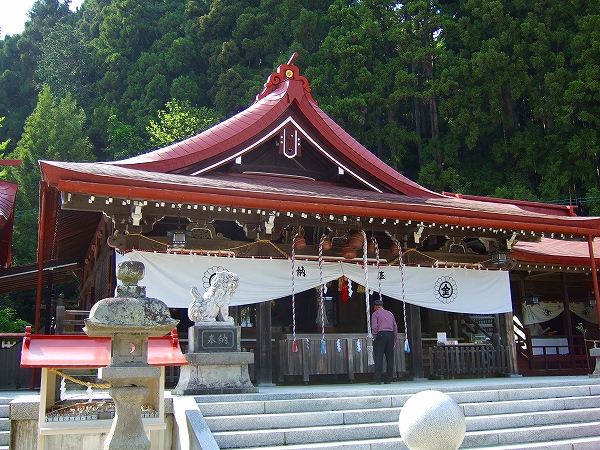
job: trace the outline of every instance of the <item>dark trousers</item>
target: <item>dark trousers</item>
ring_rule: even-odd
[[[378,332],[377,337],[373,343],[374,360],[375,364],[373,381],[377,382],[381,382],[384,355],[385,355],[387,364],[386,367],[386,382],[392,382],[394,371],[394,332],[381,331],[383,332]]]

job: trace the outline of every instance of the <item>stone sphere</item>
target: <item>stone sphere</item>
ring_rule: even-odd
[[[400,411],[399,424],[400,435],[407,447],[411,450],[455,450],[459,448],[463,441],[466,430],[465,418],[461,408],[449,395],[433,390],[425,390],[410,397]]]

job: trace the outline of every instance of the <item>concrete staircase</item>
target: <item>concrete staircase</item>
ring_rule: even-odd
[[[10,401],[13,400],[13,397],[4,395],[0,391],[0,450],[8,450],[9,446],[10,434],[9,405]]]
[[[538,449],[583,450],[600,449],[600,380],[582,377],[464,380],[453,382],[434,381],[418,382],[401,382],[390,385],[306,386],[303,390],[269,389],[269,393],[263,393],[263,388],[258,394],[201,396],[196,399],[202,413],[220,448],[236,450],[246,449],[281,450],[308,449],[369,450],[407,449],[399,435],[398,420],[401,407],[411,395],[425,389],[433,389],[445,392],[462,406],[466,418],[467,432],[461,448],[478,449]]]

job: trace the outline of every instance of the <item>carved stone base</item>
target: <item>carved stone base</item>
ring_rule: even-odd
[[[590,356],[595,359],[595,368],[593,373],[588,376],[591,377],[595,378],[600,377],[600,348],[591,348],[589,351]]]
[[[241,393],[255,393],[259,391],[251,382],[248,371],[248,364],[254,363],[254,354],[247,352],[228,352],[224,353],[189,353],[185,355],[188,365],[182,366],[177,387],[171,391],[175,395],[195,395]]]

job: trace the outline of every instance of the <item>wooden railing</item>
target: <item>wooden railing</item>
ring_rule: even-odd
[[[430,347],[429,351],[430,363],[430,373],[432,378],[454,378],[458,376],[471,376],[475,375],[479,376],[509,374],[510,370],[509,353],[507,348],[503,346],[494,347],[490,345],[466,344],[461,344],[457,345],[441,345]]]
[[[374,365],[368,365],[368,354],[367,350],[368,340],[364,334],[331,334],[325,336],[325,354],[321,353],[321,336],[313,334],[297,335],[298,352],[292,352],[293,341],[290,334],[277,340],[277,352],[279,356],[279,382],[283,382],[285,376],[302,376],[303,382],[308,382],[311,375],[347,375],[350,381],[355,380],[355,374],[370,373],[374,372]],[[404,344],[404,334],[399,333],[395,350],[394,367],[394,376],[399,377],[406,372],[406,366]]]
[[[55,334],[63,335],[66,334],[83,334],[84,321],[89,315],[89,311],[83,310],[69,310],[62,306],[57,306],[56,309],[55,326],[56,324]]]
[[[585,374],[590,372],[589,349],[595,345],[593,340],[587,340],[581,335],[570,336],[566,335],[559,335],[532,337],[529,331],[515,323],[515,337],[517,353],[526,363],[526,367],[520,367],[520,371],[526,374],[561,374],[568,375]]]

